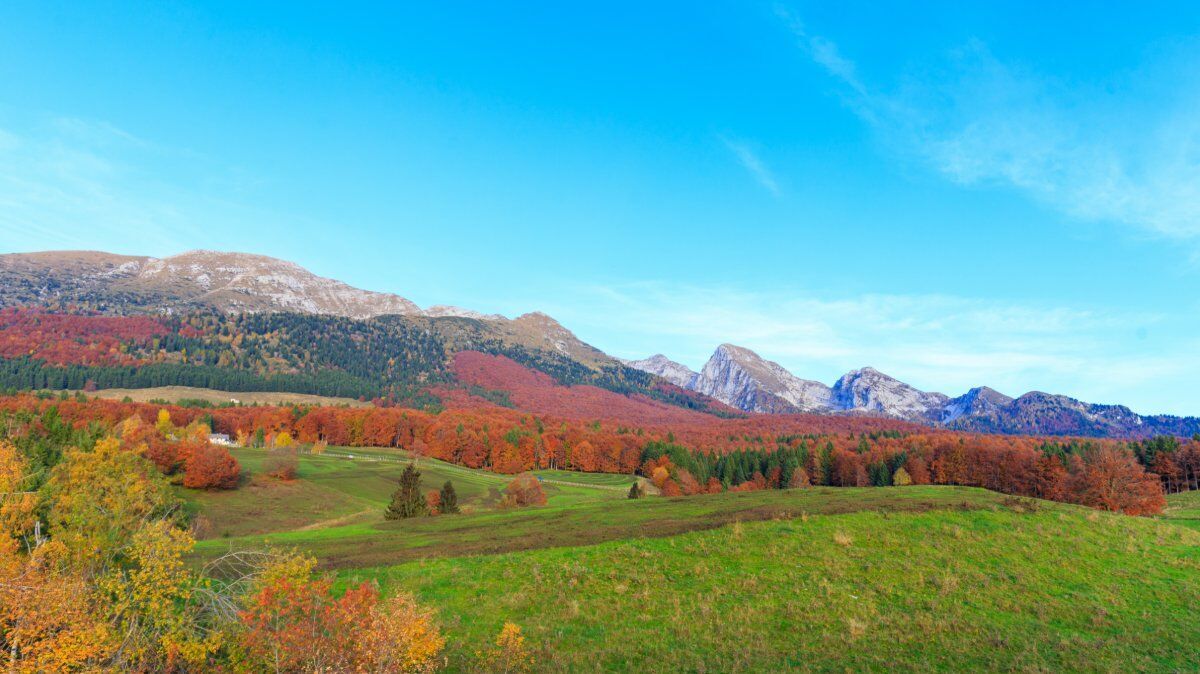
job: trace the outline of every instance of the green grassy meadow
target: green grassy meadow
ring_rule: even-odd
[[[411,457],[402,451],[390,449],[330,448],[322,455],[302,454],[299,458],[297,481],[282,481],[265,475],[268,453],[262,449],[239,448],[231,450],[243,468],[242,485],[238,490],[209,492],[179,489],[190,511],[204,516],[208,522],[202,538],[258,537],[383,522],[382,514],[396,488],[398,478]],[[463,512],[493,511],[511,477],[475,470],[423,457],[417,461],[424,490],[439,490],[447,479],[453,481]],[[633,476],[593,475],[560,471],[542,471],[549,481],[544,486],[551,508],[595,501],[623,498]]]
[[[1161,519],[1134,518],[961,487],[778,490],[677,498],[625,499],[632,477],[543,471],[549,505],[505,512],[493,508],[508,478],[421,458],[423,486],[433,489],[453,479],[465,514],[390,522],[381,516],[406,457],[393,450],[330,449],[326,456],[301,456],[299,479],[287,484],[261,474],[266,454],[258,450],[234,450],[247,472],[242,490],[219,493],[186,493],[190,508],[209,519],[215,534],[197,545],[197,559],[265,543],[307,550],[336,574],[340,586],[374,579],[388,592],[408,592],[436,610],[447,639],[448,671],[473,671],[473,653],[484,648],[506,620],[520,624],[535,653],[538,671],[734,672],[739,671],[1195,671],[1200,654],[1200,494],[1174,495]]]

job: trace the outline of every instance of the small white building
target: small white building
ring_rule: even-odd
[[[210,433],[208,437],[210,443],[218,445],[228,446],[231,447],[236,446],[235,442],[231,439],[229,435],[221,433]]]

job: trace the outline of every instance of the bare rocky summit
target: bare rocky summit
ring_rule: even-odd
[[[797,377],[777,363],[765,359],[746,348],[723,343],[698,373],[659,354],[645,360],[624,361],[628,366],[655,374],[681,387],[703,393],[743,411],[762,413],[872,414],[967,431],[1045,435],[1075,435],[1105,437],[1142,437],[1158,434],[1190,436],[1200,432],[1200,418],[1163,415],[1141,416],[1123,406],[1090,404],[1064,396],[1031,391],[1015,399],[987,387],[977,387],[954,399],[940,393],[922,391],[868,366],[845,374],[831,386]]]
[[[763,359],[753,351],[730,344],[721,344],[701,371],[695,385],[696,390],[745,411],[764,412],[827,412],[832,410],[832,391],[822,383],[798,378],[777,363]]]
[[[668,358],[660,353],[645,359],[630,361],[626,360],[622,362],[629,367],[656,375],[677,386],[687,389],[693,389],[697,378],[699,374],[687,367]]]
[[[834,406],[839,409],[875,413],[916,421],[929,421],[941,418],[941,411],[950,399],[943,394],[924,392],[870,367],[866,367],[846,373],[833,386]]]
[[[387,315],[426,315],[415,303],[398,295],[359,289],[335,280],[321,277],[294,263],[266,256],[243,253],[197,250],[163,258],[118,255],[92,251],[69,251],[0,255],[0,301],[5,305],[34,304],[76,304],[117,311],[159,311],[206,307],[228,312],[286,311],[357,318]],[[438,306],[430,316],[465,315],[482,318],[488,317],[454,307]]]

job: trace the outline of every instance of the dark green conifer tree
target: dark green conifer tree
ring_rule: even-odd
[[[451,481],[447,480],[440,491],[440,499],[439,510],[440,514],[456,514],[460,512],[457,502],[457,495]]]
[[[420,472],[416,470],[415,465],[411,463],[405,468],[400,479],[399,486],[393,494],[391,502],[385,512],[385,517],[391,520],[409,518],[428,514],[428,507],[425,499],[420,490]]]

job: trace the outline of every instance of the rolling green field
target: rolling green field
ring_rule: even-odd
[[[960,487],[777,490],[679,498],[625,499],[632,477],[542,471],[550,504],[521,510],[494,510],[507,478],[422,458],[423,486],[436,489],[447,477],[456,483],[466,514],[390,522],[381,515],[406,458],[394,450],[329,449],[325,456],[302,456],[299,479],[289,484],[262,475],[264,451],[234,450],[248,474],[242,490],[188,495],[190,507],[221,532],[197,544],[197,559],[265,543],[308,550],[337,575],[339,586],[374,579],[388,592],[408,592],[436,610],[446,636],[449,671],[472,671],[475,652],[484,648],[506,620],[520,624],[535,654],[538,671],[1174,671],[1193,671],[1200,656],[1200,494],[1175,495],[1164,519],[1133,518]]]
[[[345,583],[373,577],[389,589],[406,591],[439,608],[450,639],[451,662],[469,670],[469,657],[506,619],[518,623],[541,649],[537,659],[546,671],[1194,671],[1200,652],[1200,533],[1170,524],[1063,508],[1001,507],[894,513],[876,510],[739,524],[665,538],[614,541],[584,548],[556,548],[509,554],[414,562],[390,567],[342,571]]]
[[[203,538],[218,539],[290,537],[329,537],[328,529],[353,531],[356,525],[384,523],[383,514],[401,473],[412,457],[399,449],[328,448],[322,455],[300,454],[297,481],[283,481],[264,475],[269,453],[262,449],[238,448],[231,451],[243,467],[242,487],[233,491],[201,492],[183,489],[178,490],[192,512],[202,515],[207,522]],[[417,461],[423,489],[439,490],[447,479],[452,481],[465,514],[483,511],[491,513],[502,498],[502,491],[513,477],[475,470],[423,457]],[[551,510],[592,502],[624,499],[633,476],[574,473],[564,471],[540,471]]]

